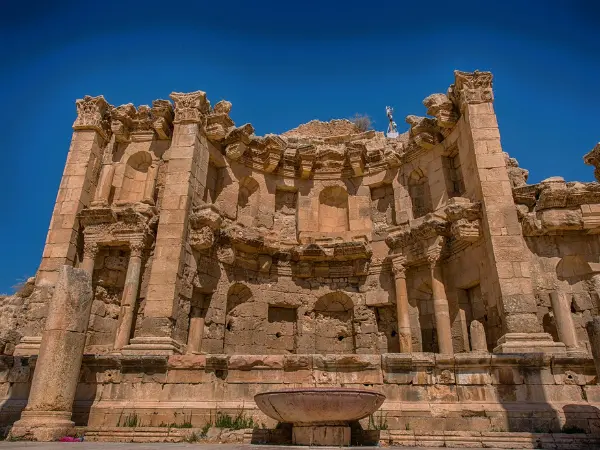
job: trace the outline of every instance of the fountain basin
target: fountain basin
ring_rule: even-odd
[[[258,407],[268,416],[280,422],[293,423],[293,443],[300,445],[350,445],[350,431],[349,422],[361,419],[375,412],[384,403],[385,395],[374,391],[350,388],[312,388],[298,388],[273,391],[257,394],[254,399]]]

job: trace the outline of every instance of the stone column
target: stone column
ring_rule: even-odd
[[[202,308],[198,306],[193,306],[190,313],[190,321],[188,337],[187,348],[187,353],[190,354],[197,353],[201,352],[204,329],[205,318],[202,313]]]
[[[470,325],[471,347],[471,352],[488,352],[487,343],[484,325],[477,320],[473,320]]]
[[[130,246],[130,254],[122,298],[117,331],[114,344],[114,350],[120,351],[124,346],[128,345],[134,320],[134,316],[138,293],[141,275],[142,261],[142,255],[144,247],[143,242],[133,242]]]
[[[441,265],[438,262],[438,257],[430,257],[428,260],[431,273],[431,283],[433,295],[433,303],[438,342],[439,353],[452,355],[453,351],[450,316],[448,303],[443,282]]]
[[[600,316],[594,316],[590,322],[586,326],[587,331],[589,338],[592,354],[596,369],[597,377],[597,384],[600,384]]]
[[[108,206],[109,200],[115,169],[113,163],[103,164],[100,176],[98,186],[96,190],[93,202],[90,204],[93,206]]]
[[[570,308],[567,297],[563,292],[553,291],[550,295],[552,308],[559,338],[562,343],[566,345],[567,353],[571,350],[579,350],[579,348]]]
[[[28,401],[19,421],[15,423],[11,431],[11,437],[19,439],[31,439],[41,441],[49,441],[56,440],[75,431],[71,416],[82,360],[93,298],[90,274],[87,271],[63,265],[59,272],[45,325],[39,356],[37,360]]]
[[[144,189],[144,193],[142,202],[151,205],[155,205],[154,196],[157,172],[158,172],[158,167],[155,163],[148,167],[147,176]]]
[[[92,276],[95,264],[95,260],[97,256],[99,249],[98,243],[93,242],[88,243],[84,243],[84,248],[83,259],[80,267]]]
[[[412,336],[410,322],[408,296],[406,282],[406,257],[399,256],[394,258],[392,262],[392,267],[395,280],[395,290],[397,313],[398,335],[399,335],[400,353],[412,353]]]

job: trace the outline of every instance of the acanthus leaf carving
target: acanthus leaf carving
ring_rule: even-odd
[[[170,98],[175,102],[175,117],[173,122],[177,124],[182,123],[195,123],[204,124],[205,118],[209,111],[210,105],[206,98],[206,93],[202,91],[197,91],[189,93],[180,93],[174,92],[170,94]]]
[[[73,130],[93,130],[97,132],[107,141],[111,133],[110,122],[110,106],[105,100],[103,96],[92,97],[87,96],[76,101],[77,117],[73,125]]]
[[[468,104],[473,104],[493,102],[494,96],[493,97],[492,83],[493,75],[489,72],[483,72],[476,70],[472,73],[455,70],[455,83],[449,87],[448,96],[461,110]]]

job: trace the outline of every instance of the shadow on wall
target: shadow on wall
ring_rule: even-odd
[[[0,355],[0,388],[2,395],[0,401],[0,436],[5,437],[13,423],[19,419],[22,411],[26,406],[29,394],[33,372],[32,368],[29,361],[36,358],[22,357],[16,357],[5,355]]]

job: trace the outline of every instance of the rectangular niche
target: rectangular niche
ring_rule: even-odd
[[[268,306],[268,316],[266,338],[266,343],[267,353],[272,354],[277,354],[296,353],[297,316],[297,309],[295,308],[272,306]]]

